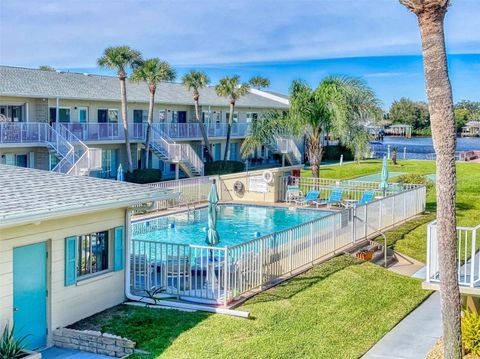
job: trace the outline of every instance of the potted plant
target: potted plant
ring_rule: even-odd
[[[6,324],[2,335],[0,339],[0,359],[20,359],[18,358],[27,359],[40,359],[42,354],[34,352],[25,349],[25,340],[27,336],[25,336],[18,338],[14,338],[14,324],[11,328]]]

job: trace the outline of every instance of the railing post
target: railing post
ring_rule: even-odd
[[[476,230],[472,228],[472,242],[471,246],[470,275],[470,287],[474,288],[475,276],[475,269],[476,249]],[[466,265],[467,261],[465,264]]]
[[[404,193],[402,194],[403,198],[403,203],[404,211],[403,220],[406,220],[407,218],[407,207],[406,200],[407,196],[406,193]],[[409,193],[411,192],[406,192]]]
[[[310,223],[310,228],[309,232],[310,236],[310,261],[313,266],[313,222]]]
[[[379,223],[378,230],[382,230],[383,216],[383,200],[381,200],[377,203],[379,203]]]
[[[430,282],[430,268],[432,260],[431,255],[432,254],[431,251],[431,224],[428,224],[427,227],[427,252],[426,256],[427,260],[426,271],[426,282]]]
[[[228,303],[227,293],[228,287],[228,276],[229,278],[228,271],[228,246],[226,246],[224,252],[224,307],[226,307]]]
[[[396,200],[395,202],[396,195],[393,195],[392,198],[393,203],[392,204],[392,226],[395,225],[395,206]]]
[[[264,251],[264,247],[263,238],[260,238],[259,245],[259,260],[260,266],[259,270],[260,282],[260,290],[264,289],[263,288],[264,279],[263,278],[264,274],[263,271]],[[276,236],[276,232],[274,232],[273,236]]]
[[[365,207],[364,214],[364,239],[367,239],[368,235],[367,219],[368,213],[368,204],[365,204],[364,209]]]
[[[351,211],[352,224],[351,233],[352,239],[352,243],[355,244],[356,242],[356,228],[355,219],[356,209],[357,208],[353,207],[349,210]]]
[[[289,254],[289,271],[291,275],[292,269],[292,232],[293,231],[289,230],[289,238],[288,242]]]

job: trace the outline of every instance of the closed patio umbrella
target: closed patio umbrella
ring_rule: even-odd
[[[380,189],[382,189],[385,195],[386,190],[387,190],[389,185],[388,182],[389,177],[388,166],[387,158],[385,155],[383,158],[383,162],[381,174],[381,178]]]
[[[209,201],[208,210],[208,229],[206,239],[206,244],[213,246],[217,245],[220,241],[220,237],[216,228],[217,220],[217,205],[219,200],[216,185],[217,184],[213,183],[210,191],[208,197],[208,203]]]
[[[124,181],[124,173],[121,163],[118,167],[117,172],[117,181]]]

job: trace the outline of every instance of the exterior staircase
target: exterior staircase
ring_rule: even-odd
[[[293,139],[289,138],[285,138],[277,137],[274,144],[271,147],[274,152],[279,153],[283,155],[290,165],[297,165],[302,164],[303,157],[298,147]]]
[[[51,171],[61,173],[72,175],[77,175],[88,176],[92,170],[100,170],[102,167],[102,162],[101,149],[88,147],[71,132],[66,127],[61,124],[53,124],[53,126],[48,126],[48,130],[49,135],[46,138],[46,144],[50,151],[60,160]]]
[[[194,150],[189,144],[179,144],[174,141],[162,130],[152,125],[151,130],[151,136],[150,147],[154,154],[162,161],[167,162],[177,163],[185,174],[189,177],[203,176],[204,172],[204,163]]]

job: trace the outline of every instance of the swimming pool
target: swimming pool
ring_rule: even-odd
[[[220,247],[236,245],[264,235],[279,231],[328,215],[332,211],[322,211],[310,209],[256,206],[246,205],[228,205],[218,205],[218,216],[217,227],[220,237]],[[207,207],[193,211],[177,213],[144,221],[133,223],[132,238],[138,240],[145,240],[166,242],[180,244],[205,245],[207,222]]]

